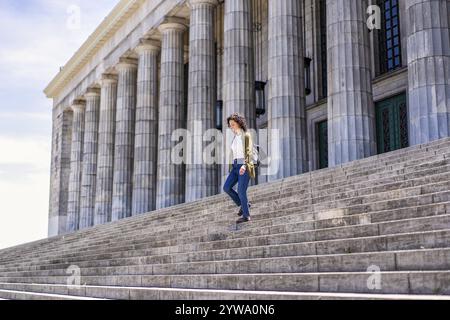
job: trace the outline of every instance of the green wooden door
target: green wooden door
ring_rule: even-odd
[[[328,167],[328,128],[327,121],[322,121],[317,124],[318,140],[318,158],[319,169],[326,168]]]
[[[376,104],[376,116],[377,138],[377,144],[378,154],[383,153],[407,147],[409,145],[408,134],[408,122],[407,118],[406,95],[402,94],[382,101]]]

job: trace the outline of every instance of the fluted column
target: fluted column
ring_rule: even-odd
[[[224,66],[223,62],[224,44],[224,2],[220,2],[217,7],[215,11],[216,30],[216,49],[217,65],[216,69],[217,97],[217,101],[223,101],[223,80]],[[223,157],[221,148],[218,153],[219,162],[217,166],[217,190],[216,194],[222,192],[223,188],[223,179],[226,179],[228,171],[224,171],[224,168],[229,166],[220,163]],[[216,117],[224,116],[216,113]],[[224,125],[222,121],[222,129]]]
[[[229,113],[238,112],[244,114],[250,127],[254,128],[256,115],[255,104],[255,76],[254,72],[253,43],[252,4],[252,0],[225,0],[224,35],[224,102],[225,116]]]
[[[375,122],[371,77],[369,36],[366,20],[367,0],[356,1],[352,0],[327,0],[327,23],[328,37],[327,41],[328,61],[328,105],[329,165],[333,166],[374,155],[376,151]]]
[[[185,128],[184,89],[184,53],[183,34],[186,29],[185,25],[173,22],[168,22],[160,25],[159,30],[162,35],[161,65],[160,80],[159,115],[158,154],[157,183],[157,194],[156,209],[163,208],[184,202],[184,180],[184,165],[173,163],[171,157],[172,149],[177,143],[172,141],[172,134],[176,129]]]
[[[117,98],[117,76],[112,74],[103,74],[101,82],[100,117],[99,123],[98,150],[95,206],[94,225],[101,224],[111,221],[112,203],[113,180],[114,157],[116,108]]]
[[[85,126],[83,153],[83,167],[81,183],[81,193],[80,220],[79,229],[83,229],[94,225],[95,198],[97,166],[98,144],[98,134],[100,107],[100,89],[88,89],[85,95],[86,101]]]
[[[306,145],[307,141],[304,72],[304,56],[302,23],[303,17],[301,2],[297,0],[269,0],[269,20],[268,33],[269,59],[268,63],[269,67],[268,84],[269,93],[268,104],[268,128],[270,133],[272,129],[279,131],[279,140],[275,141],[275,136],[269,135],[269,153],[272,159],[278,161],[279,165],[277,173],[268,177],[270,181],[299,174],[308,171],[308,158]]]
[[[71,152],[71,167],[69,182],[69,197],[68,202],[67,225],[67,232],[72,232],[79,229],[80,199],[82,167],[84,130],[85,124],[85,101],[81,100],[75,100],[72,107],[73,113],[72,135]]]
[[[238,112],[245,115],[249,129],[254,129],[256,125],[255,86],[253,35],[252,8],[252,0],[226,0],[224,10],[224,44],[223,67],[224,74],[223,83],[223,102],[224,100],[223,115],[224,134],[223,143],[223,159],[225,164],[227,163],[229,151],[229,147],[232,137],[229,133],[225,134],[227,130],[226,118],[234,112]],[[222,167],[222,175],[224,180],[228,171],[228,164]]]
[[[428,142],[450,136],[450,0],[406,0],[407,17],[409,18],[408,29],[408,47],[407,45],[409,88],[409,124],[410,144],[414,145]]]
[[[188,0],[191,9],[190,20],[190,36],[188,98],[187,127],[191,137],[187,146],[186,183],[186,202],[192,201],[217,194],[217,172],[216,165],[204,162],[203,153],[207,145],[212,142],[203,142],[203,136],[206,131],[215,128],[215,114],[214,110],[216,98],[216,87],[215,64],[216,58],[214,26],[214,9],[217,4],[217,0]]]
[[[132,202],[132,215],[144,213],[154,210],[156,206],[156,171],[157,157],[158,127],[158,57],[160,50],[160,45],[157,41],[143,40],[136,50],[139,55],[139,60],[137,80],[137,94],[134,161],[133,187]]]
[[[113,188],[112,221],[116,221],[131,216],[132,204],[132,188],[134,153],[135,127],[136,102],[137,86],[137,60],[134,59],[122,58],[116,67],[118,74],[117,107],[116,122],[114,167]]]

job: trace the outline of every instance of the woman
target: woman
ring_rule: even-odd
[[[242,217],[237,220],[236,223],[241,223],[251,221],[249,209],[251,205],[248,201],[247,196],[247,189],[250,178],[255,178],[255,168],[252,159],[253,144],[251,135],[248,131],[244,116],[234,112],[227,120],[228,127],[234,132],[234,138],[231,144],[231,153],[232,159],[230,166],[230,172],[224,185],[223,189],[232,199],[236,204],[236,205],[241,207],[238,215]],[[238,192],[232,189],[235,184],[238,183]]]

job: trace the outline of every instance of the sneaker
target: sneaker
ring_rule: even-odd
[[[238,224],[251,221],[251,218],[250,217],[244,218],[246,217],[243,217],[239,218],[236,222],[236,224]]]
[[[238,216],[242,216],[243,215],[243,211],[242,207],[241,207],[238,213]],[[248,205],[250,209],[251,207],[251,203],[249,201]]]

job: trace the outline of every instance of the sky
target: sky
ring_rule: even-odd
[[[120,0],[19,0],[0,0],[0,225],[0,249],[42,239],[47,237],[49,198],[52,121],[52,99],[47,99],[43,91],[47,85]]]

